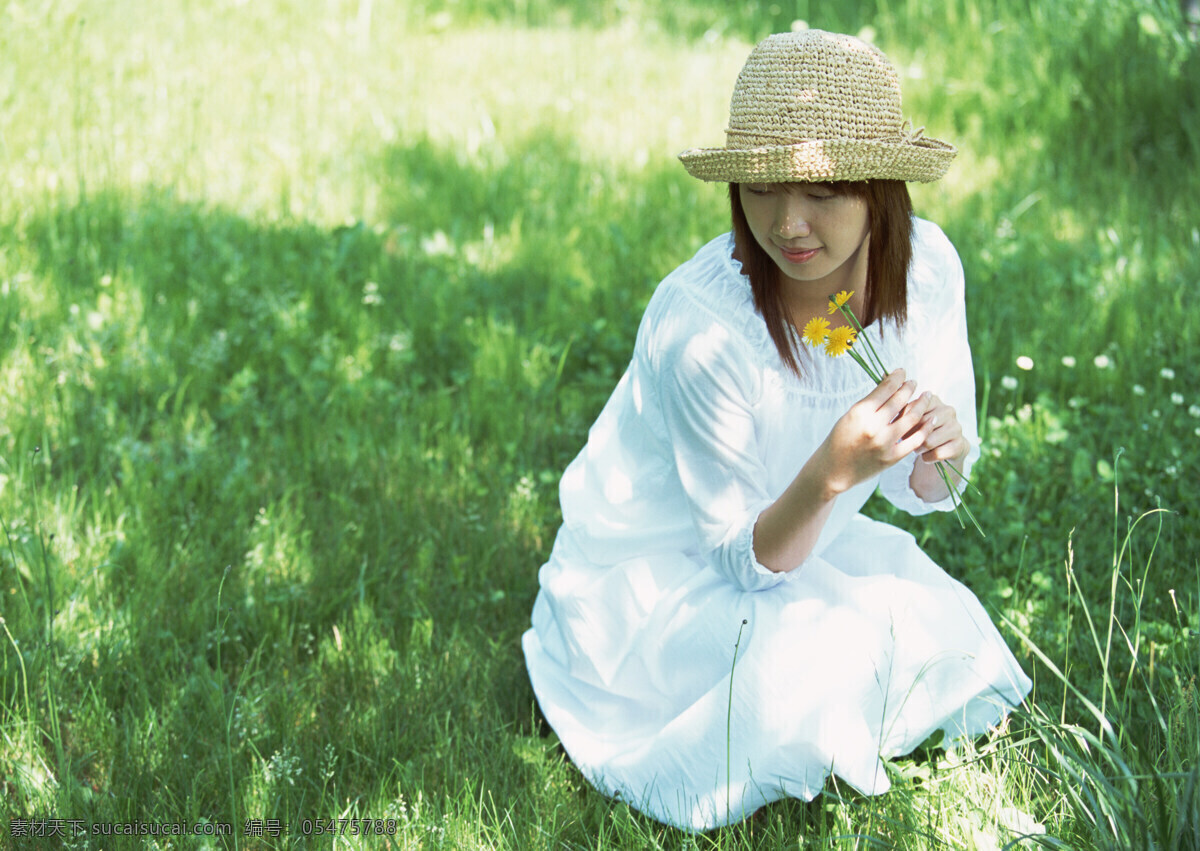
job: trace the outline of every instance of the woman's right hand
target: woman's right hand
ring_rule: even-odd
[[[906,381],[903,369],[896,369],[865,397],[854,404],[837,422],[817,452],[818,469],[830,495],[835,496],[881,473],[921,446],[926,439],[928,426],[921,423],[922,418],[935,402],[929,392],[915,395],[916,382]]]
[[[915,382],[906,382],[902,369],[891,374],[839,419],[825,440],[777,500],[761,512],[754,530],[753,547],[758,562],[773,571],[789,571],[802,564],[811,552],[839,494],[880,473],[923,445],[933,425],[920,422],[933,403],[931,394],[915,395]]]

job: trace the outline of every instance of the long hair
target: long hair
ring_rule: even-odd
[[[891,320],[899,327],[905,322],[907,315],[907,283],[912,254],[913,210],[906,182],[897,180],[837,181],[823,184],[835,192],[853,195],[866,200],[869,230],[867,279],[864,296],[864,315],[859,318],[865,328],[876,321]],[[775,263],[756,241],[751,231],[740,199],[739,184],[731,183],[729,187],[735,245],[745,273],[750,281],[755,304],[783,362],[797,376],[802,375],[796,355],[795,339],[784,303],[779,278],[781,273]]]

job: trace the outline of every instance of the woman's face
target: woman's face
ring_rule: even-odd
[[[860,259],[865,261],[866,241],[869,233],[867,201],[858,196],[836,191],[821,183],[761,183],[740,185],[739,190],[743,208],[751,233],[787,279],[802,283],[821,284],[821,296],[837,290],[861,286],[861,282],[852,279],[857,268],[865,278],[865,263],[855,264]]]

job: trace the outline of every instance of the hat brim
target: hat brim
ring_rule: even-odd
[[[913,141],[882,141],[845,139],[810,141],[790,145],[740,149],[720,148],[690,149],[680,154],[679,159],[691,175],[705,181],[738,183],[753,182],[827,182],[849,180],[888,179],[921,182],[935,182],[945,174],[957,152],[954,146],[933,138],[922,137]]]

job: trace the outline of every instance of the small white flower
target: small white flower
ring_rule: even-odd
[[[1111,367],[1111,359],[1106,355],[1102,354],[1096,356],[1093,361],[1094,365],[1098,368],[1105,369]]]
[[[422,239],[421,247],[425,254],[432,257],[443,256],[448,256],[455,252],[456,248],[451,242],[448,236],[442,231],[438,230],[431,236]]]
[[[1182,405],[1185,400],[1183,394],[1177,392],[1173,392],[1170,397],[1173,404],[1178,405]]]
[[[389,338],[387,343],[389,351],[396,352],[402,352],[410,349],[412,345],[412,336],[410,332],[403,331],[394,334]]]
[[[1002,387],[1007,390],[1013,390],[1017,388],[1018,382],[1016,378],[1007,375],[1002,377],[1001,382],[1000,381]]]
[[[1189,415],[1195,418],[1200,418],[1200,405],[1191,405],[1188,409]]]
[[[1021,356],[1016,359],[1016,366],[1024,371],[1032,370],[1034,366],[1033,360],[1027,356]]]
[[[1166,379],[1171,380],[1175,378],[1175,373],[1173,369],[1168,367],[1165,367],[1160,370],[1160,374],[1162,378]]]
[[[1072,368],[1076,367],[1076,359],[1072,356],[1068,355],[1063,357],[1061,362],[1065,367]]]
[[[1134,384],[1132,387],[1132,391],[1134,395],[1139,396],[1145,396],[1146,390],[1142,385],[1138,384]]]
[[[1085,400],[1077,396],[1073,396],[1068,401],[1068,405],[1073,409],[1077,409],[1083,406],[1086,400]]]

